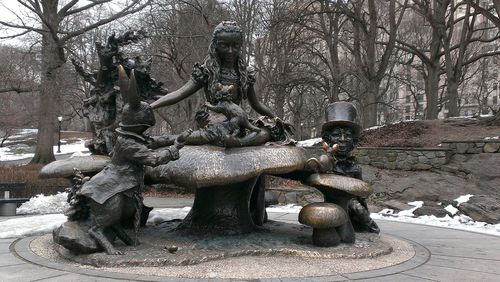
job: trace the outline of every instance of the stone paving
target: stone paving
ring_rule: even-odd
[[[416,251],[416,255],[410,260],[395,266],[369,271],[331,276],[300,278],[261,279],[257,281],[415,281],[500,281],[500,237],[464,231],[428,226],[386,221],[378,221],[379,226],[384,233],[404,239],[412,243]],[[35,255],[29,249],[29,244],[32,238],[13,238],[9,239],[0,239],[0,281],[120,281],[208,281],[203,280],[133,275],[105,272],[68,266],[62,266]],[[279,213],[269,213],[269,219],[297,224],[297,214]],[[186,203],[162,203],[161,207],[172,206],[179,207]],[[0,218],[0,227],[1,221],[7,218]],[[218,281],[216,278],[209,281]]]

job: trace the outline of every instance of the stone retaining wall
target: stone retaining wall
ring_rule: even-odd
[[[381,147],[358,147],[354,152],[354,154],[357,158],[359,163],[370,165],[380,168],[403,170],[427,170],[433,168],[439,168],[443,165],[447,164],[454,151],[449,148],[427,148]]]
[[[487,140],[483,140],[463,141],[442,141],[442,147],[452,149],[455,153],[460,154],[467,154],[490,153],[500,153],[500,140],[496,139],[491,139]]]

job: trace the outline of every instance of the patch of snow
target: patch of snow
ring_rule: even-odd
[[[28,136],[33,134],[37,134],[38,133],[38,129],[20,129],[22,130],[18,130],[15,135],[10,136],[9,138],[16,138],[14,139],[24,138]]]
[[[88,152],[88,150],[85,146],[85,140],[83,139],[79,139],[79,141],[75,143],[65,144],[61,144],[61,152],[59,153],[57,153],[58,145],[54,146],[54,153],[55,155],[73,153],[78,151],[83,152]]]
[[[55,228],[56,228],[66,221],[66,216],[62,214],[48,214],[48,215],[26,216],[17,216],[14,218],[3,221],[0,222],[1,227],[0,230],[0,238],[8,238],[28,236],[36,235],[51,232]]]
[[[395,215],[395,213],[393,209],[390,209],[386,208],[382,210],[378,213],[380,214],[389,215]]]
[[[455,215],[458,211],[458,209],[451,205],[447,205],[444,209],[450,213],[450,214]]]
[[[175,219],[182,219],[188,214],[191,209],[191,207],[186,207],[182,208],[170,208],[154,209],[150,212],[147,223],[155,225],[163,222]]]
[[[424,203],[423,201],[412,201],[414,202],[409,202],[406,204],[417,207],[418,208],[422,207]]]
[[[267,212],[286,213],[296,213],[298,214],[302,208],[302,206],[294,204],[289,204],[284,206],[280,205],[271,206],[267,208],[266,209]]]
[[[368,127],[370,128],[366,128],[362,131],[368,131],[378,129],[383,127],[386,125],[375,125],[377,126]]]
[[[471,194],[466,194],[468,195],[464,195],[460,196],[453,201],[456,201],[458,203],[458,207],[461,204],[465,202],[468,202],[473,195]]]
[[[88,151],[85,153],[81,151],[77,151],[73,153],[70,157],[70,158],[75,157],[84,156],[88,156],[93,155],[89,152],[91,151]]]
[[[370,216],[374,219],[380,219],[394,221],[428,225],[435,226],[444,227],[462,230],[471,231],[499,236],[500,236],[500,224],[493,225],[482,222],[477,222],[473,221],[470,217],[463,215],[458,215],[451,217],[447,215],[446,217],[438,218],[432,215],[430,216],[410,217],[402,216],[404,217],[392,216],[385,216],[379,213],[372,213]]]
[[[78,142],[74,143],[65,144],[61,144],[61,152],[57,154],[58,147],[57,145],[53,146],[53,150],[55,155],[67,154],[76,152],[78,151],[86,153],[89,152],[85,145],[85,140],[81,138]],[[24,159],[33,157],[35,153],[14,154],[9,147],[2,147],[0,150],[0,161],[8,161]]]
[[[301,147],[309,147],[320,144],[324,141],[323,140],[322,138],[312,138],[314,139],[310,139],[298,141],[296,146]]]
[[[484,140],[496,140],[500,139],[500,136],[495,136],[491,137],[485,137]]]
[[[30,198],[30,200],[24,203],[16,210],[17,214],[49,214],[62,213],[70,206],[67,202],[68,192],[60,192],[55,195],[46,196],[42,194],[37,195],[34,197]]]

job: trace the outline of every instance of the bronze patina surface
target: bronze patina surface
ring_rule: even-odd
[[[348,221],[347,213],[339,206],[335,204],[326,202],[318,203],[320,202],[307,205],[303,207],[299,214],[299,222],[306,225],[310,226],[314,228],[330,228],[340,226]]]
[[[109,256],[103,253],[83,254],[75,255],[62,248],[55,248],[59,255],[69,260],[82,264],[103,267],[138,266],[145,266],[194,265],[210,261],[227,259],[232,257],[255,256],[262,256],[316,258],[327,258],[331,259],[342,258],[357,259],[382,257],[391,253],[393,249],[383,236],[376,234],[359,234],[357,242],[353,245],[349,244],[341,244],[335,247],[320,248],[313,245],[310,234],[312,231],[310,227],[280,222],[270,221],[263,226],[260,230],[247,234],[224,236],[205,234],[197,236],[185,236],[175,231],[178,222],[173,221],[145,228],[140,230],[141,245],[127,247],[121,244],[116,244],[116,249],[126,251],[123,256]],[[177,251],[173,253],[168,251],[173,246],[177,246]]]
[[[71,157],[67,159],[59,160],[52,162],[44,166],[41,170],[39,176],[41,178],[73,177],[74,171],[75,168],[85,174],[89,174],[93,172],[98,172],[103,169],[106,165],[110,163],[111,158],[107,156],[97,155],[91,155],[89,156],[77,156]]]
[[[355,178],[349,177],[333,174],[324,174],[313,174],[301,182],[305,183],[304,184],[323,189],[330,190],[336,190],[344,192],[354,196],[367,197],[373,193],[373,188],[367,183],[361,180]]]
[[[238,148],[225,148],[217,146],[205,146],[186,146],[179,151],[182,156],[179,160],[155,168],[148,174],[157,182],[164,183],[171,182],[182,187],[198,188],[236,183],[245,181],[263,174],[285,174],[297,170],[303,169],[306,159],[306,154],[303,148],[291,146],[257,146]]]

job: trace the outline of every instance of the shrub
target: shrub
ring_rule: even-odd
[[[23,165],[21,166],[0,166],[0,183],[26,183],[26,188],[21,191],[15,191],[11,193],[11,197],[18,197],[22,198],[25,197],[29,198],[39,194],[51,195],[66,190],[64,189],[71,186],[70,180],[64,178],[46,179],[42,179],[38,178],[39,172],[43,165]]]

